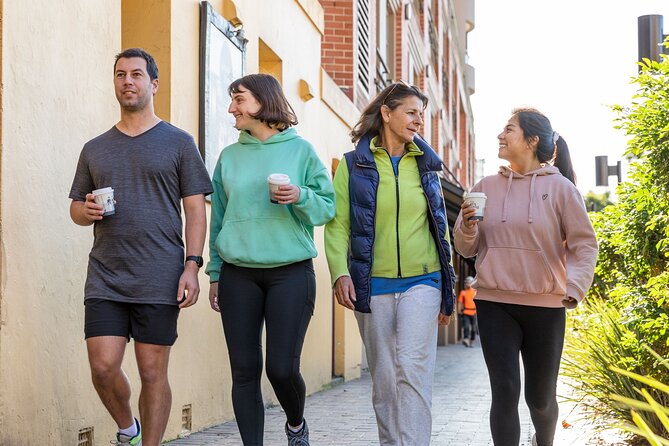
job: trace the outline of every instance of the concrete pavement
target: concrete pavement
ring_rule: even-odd
[[[488,377],[479,343],[470,348],[460,345],[439,346],[434,381],[432,446],[484,446],[491,445],[488,420],[490,397]],[[307,397],[305,414],[310,430],[310,441],[312,445],[365,446],[379,445],[374,413],[371,403],[371,379],[366,372],[360,379],[347,382]],[[606,445],[610,446],[625,445],[613,431],[595,435],[592,423],[582,419],[572,404],[560,401],[560,421],[565,420],[573,427],[564,429],[559,423],[554,446]],[[225,446],[242,444],[234,420],[168,443],[169,446]],[[265,446],[286,445],[286,437],[283,431],[285,417],[279,406],[266,409],[265,426]],[[533,429],[522,395],[519,406],[521,419],[521,446],[530,446]],[[568,387],[561,382],[557,392],[564,396],[568,391]]]

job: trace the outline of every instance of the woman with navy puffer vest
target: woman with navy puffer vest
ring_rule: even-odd
[[[565,308],[575,308],[588,291],[593,278],[598,249],[594,231],[587,214],[583,200],[575,185],[575,178],[566,142],[554,131],[548,118],[536,110],[526,108],[515,110],[499,136],[499,157],[508,161],[510,165],[501,167],[498,174],[486,177],[473,187],[473,191],[486,193],[487,197],[483,221],[472,220],[475,210],[466,200],[454,228],[455,248],[465,257],[476,257],[476,303],[480,340],[490,378],[492,398],[490,422],[493,441],[496,446],[518,445],[520,440],[518,403],[521,387],[519,356],[523,360],[525,397],[536,433],[532,445],[552,446],[559,412],[556,396],[556,388],[565,330]]]
[[[441,171],[441,162],[433,150],[418,136],[428,98],[417,88],[400,82],[389,85],[367,106],[351,134],[355,149],[342,159],[335,174],[336,216],[325,228],[325,245],[335,296],[339,304],[354,311],[365,347],[373,384],[373,401],[381,445],[423,446],[429,444],[431,432],[431,394],[436,352],[438,323],[448,324],[453,310],[453,291],[454,277],[444,201],[437,172]]]

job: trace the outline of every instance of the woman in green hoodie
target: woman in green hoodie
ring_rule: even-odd
[[[235,127],[240,131],[239,140],[222,151],[214,172],[210,232],[210,261],[206,269],[211,281],[209,296],[212,309],[221,313],[233,378],[232,396],[234,411],[244,446],[263,444],[264,408],[261,390],[262,359],[261,336],[263,321],[266,329],[266,374],[288,419],[285,426],[289,446],[308,446],[308,429],[303,417],[305,400],[305,385],[300,372],[300,356],[305,334],[314,309],[315,295],[315,278],[312,260],[317,254],[313,239],[313,226],[323,225],[333,218],[335,210],[333,187],[328,172],[310,143],[298,136],[292,126],[297,125],[297,119],[277,80],[269,75],[253,74],[234,81],[227,90],[233,99],[228,111],[235,117]],[[276,173],[287,175],[291,182],[270,193],[267,177]]]

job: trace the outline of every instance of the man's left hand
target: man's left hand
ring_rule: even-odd
[[[187,262],[179,281],[177,296],[177,300],[179,303],[179,308],[186,308],[196,303],[198,299],[200,289],[199,286],[197,265],[192,262]]]

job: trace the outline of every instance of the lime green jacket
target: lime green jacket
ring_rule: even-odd
[[[427,202],[421,187],[418,168],[415,158],[423,154],[414,143],[407,144],[407,152],[400,161],[396,178],[389,154],[384,148],[376,147],[376,137],[369,144],[379,173],[380,182],[377,192],[377,205],[375,225],[375,236],[373,252],[372,276],[387,278],[412,277],[429,273],[440,271],[440,265],[437,249],[429,228]],[[325,226],[325,247],[333,285],[340,276],[350,275],[347,267],[350,233],[349,170],[343,157],[334,176],[334,185],[336,197],[336,217]]]

